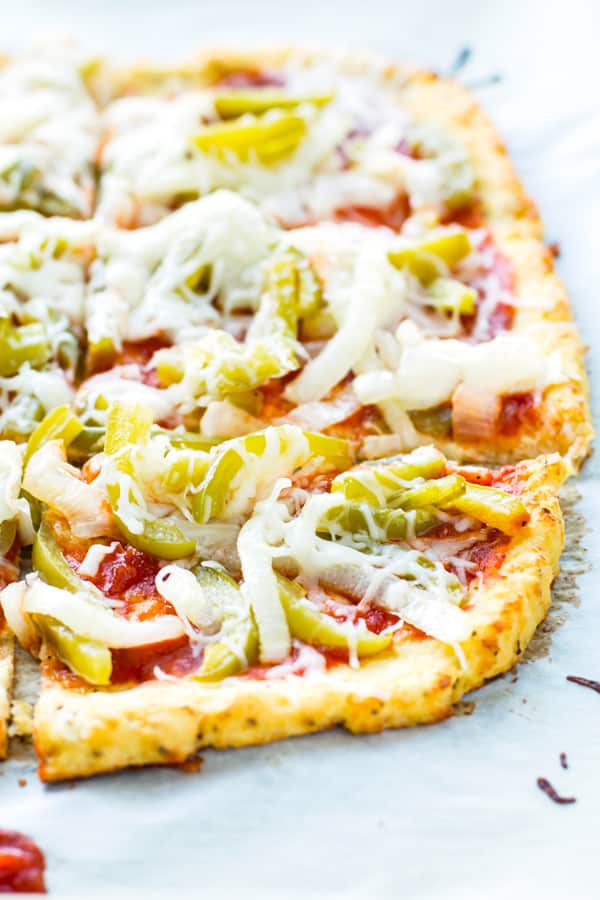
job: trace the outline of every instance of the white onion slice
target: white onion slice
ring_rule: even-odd
[[[82,480],[79,470],[67,463],[63,441],[50,441],[32,456],[27,465],[23,481],[23,488],[37,499],[46,503],[53,509],[61,513],[70,521],[73,534],[83,537],[96,537],[109,535],[114,532],[114,521],[104,494],[99,488]]]
[[[163,615],[150,619],[138,621],[119,616],[108,607],[104,607],[91,596],[83,592],[73,593],[47,584],[36,578],[27,588],[23,604],[23,611],[29,613],[39,613],[51,616],[70,628],[75,634],[95,640],[111,648],[130,648],[157,643],[179,637],[185,633],[183,623],[175,616]]]
[[[492,440],[495,436],[500,413],[501,401],[498,395],[462,384],[454,391],[452,406],[452,427],[454,438],[458,441],[469,442],[487,440]]]

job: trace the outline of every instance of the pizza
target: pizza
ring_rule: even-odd
[[[341,54],[278,50],[256,56],[214,51],[178,68],[143,65],[125,70],[54,47],[1,64],[0,101],[11,124],[0,141],[0,721],[8,723],[14,638],[41,663],[42,683],[33,718],[40,777],[51,782],[134,765],[181,762],[203,746],[240,747],[340,725],[362,733],[443,719],[463,694],[514,665],[547,610],[564,538],[557,491],[588,455],[592,434],[583,351],[534,206],[528,199],[492,126],[461,86],[430,74]]]

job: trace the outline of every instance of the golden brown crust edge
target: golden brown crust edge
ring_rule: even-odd
[[[8,743],[8,725],[10,713],[10,703],[14,669],[14,640],[7,628],[0,623],[0,759],[4,759],[7,753]]]
[[[341,725],[353,732],[371,732],[440,720],[452,714],[453,705],[463,694],[510,667],[517,661],[549,606],[551,582],[556,573],[565,534],[556,493],[568,470],[564,462],[555,454],[518,467],[524,486],[523,498],[531,513],[530,524],[513,542],[500,571],[477,592],[473,613],[473,634],[463,645],[469,666],[463,671],[453,649],[431,639],[401,645],[394,654],[363,664],[357,672],[344,665],[322,674],[268,681],[233,679],[213,687],[190,682],[153,682],[114,692],[68,690],[55,683],[45,682],[34,716],[35,742],[40,762],[40,777],[47,781],[84,776],[124,767],[181,762],[202,747],[237,747],[258,744]]]

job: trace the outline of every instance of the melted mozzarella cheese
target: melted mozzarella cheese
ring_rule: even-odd
[[[98,256],[91,268],[91,289],[88,300],[86,322],[89,339],[92,343],[108,337],[118,348],[123,340],[138,341],[160,333],[177,342],[201,337],[208,327],[220,324],[220,314],[212,302],[218,297],[222,309],[228,312],[238,309],[256,308],[263,276],[261,266],[275,237],[275,232],[257,208],[237,195],[227,191],[220,191],[194,203],[190,203],[155,226],[128,233],[107,228],[102,230],[98,243]],[[200,286],[196,281],[207,281]],[[206,279],[199,278],[204,271]]]

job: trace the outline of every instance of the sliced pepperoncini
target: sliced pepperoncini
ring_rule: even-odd
[[[365,624],[359,625],[349,622],[343,623],[320,611],[316,606],[306,599],[305,592],[298,584],[278,575],[279,595],[292,636],[308,644],[327,649],[355,652],[359,658],[373,656],[391,649],[393,639],[391,635],[377,634],[368,630]]]

